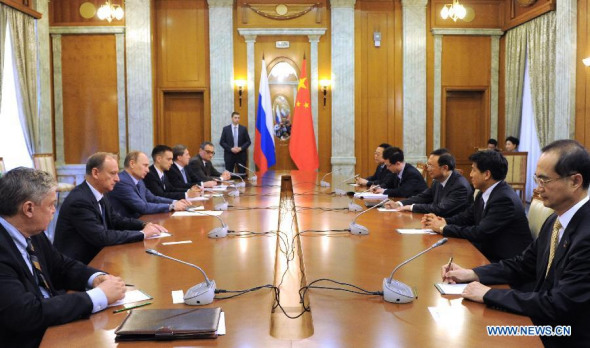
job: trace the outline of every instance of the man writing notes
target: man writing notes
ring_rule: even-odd
[[[520,254],[510,259],[472,269],[465,269],[453,263],[448,270],[444,265],[442,271],[443,280],[452,283],[469,283],[462,294],[464,298],[531,317],[533,325],[550,326],[552,330],[559,326],[570,326],[572,336],[540,336],[545,347],[587,347],[590,340],[590,331],[587,326],[590,319],[590,205],[588,203],[588,189],[590,182],[590,156],[585,148],[574,140],[559,140],[544,147],[538,162],[534,177],[538,191],[545,206],[553,209],[555,213],[546,220],[537,239],[533,242]],[[509,283],[521,279],[535,282],[534,289],[528,293],[509,289],[492,289],[482,284],[496,284]]]
[[[140,220],[122,217],[114,211],[106,194],[111,191],[119,180],[117,160],[114,155],[100,151],[89,158],[86,165],[86,180],[69,193],[62,206],[58,217],[54,243],[55,247],[63,253],[86,264],[90,262],[104,246],[140,241],[168,230],[159,225],[151,223],[145,223]]]
[[[240,118],[240,114],[234,111],[231,115],[232,124],[228,125],[223,128],[219,144],[224,150],[224,155],[225,169],[230,172],[245,174],[245,169],[237,164],[245,166],[247,157],[247,149],[252,144],[246,127],[239,124]]]
[[[166,212],[174,210],[179,211],[185,210],[192,204],[184,199],[178,200],[157,196],[151,193],[144,184],[143,179],[149,171],[149,159],[143,152],[135,151],[128,153],[124,161],[124,165],[125,169],[119,173],[120,180],[109,195],[109,198],[115,211],[123,216],[136,218],[142,215]]]
[[[514,191],[504,180],[507,173],[507,162],[500,152],[489,150],[474,153],[468,158],[472,163],[472,169],[470,175],[474,187],[480,191],[474,202],[469,208],[458,214],[446,219],[432,214],[425,215],[422,220],[423,226],[447,237],[455,237],[468,239],[475,246],[492,262],[515,256],[524,250],[532,240],[532,238],[522,202]]]
[[[366,178],[356,178],[356,183],[363,186],[369,186],[369,187],[380,184],[387,181],[387,177],[393,175],[386,167],[384,163],[383,154],[384,150],[390,147],[391,145],[384,143],[379,145],[376,149],[374,153],[374,159],[377,164],[377,167],[374,174]]]
[[[404,155],[402,150],[397,147],[388,147],[383,153],[384,163],[386,167],[393,175],[384,183],[380,184],[381,187],[375,185],[371,190],[372,192],[385,194],[392,198],[395,197],[409,197],[417,194],[423,191],[427,188],[426,182],[418,170],[409,163],[404,162]]]
[[[211,161],[215,153],[214,145],[210,142],[204,142],[200,145],[199,154],[190,160],[189,165],[196,176],[198,178],[203,182],[205,187],[214,187],[217,180],[229,180],[231,176],[227,170],[220,174],[213,166]]]
[[[431,152],[427,162],[427,169],[428,173],[433,180],[432,186],[419,194],[404,200],[396,202],[388,201],[385,206],[388,208],[396,208],[403,211],[409,211],[421,213],[431,213],[443,217],[450,217],[466,209],[472,202],[472,190],[467,180],[459,173],[455,171],[455,158],[449,153],[447,149],[442,148]]]
[[[0,180],[0,260],[0,346],[9,348],[38,347],[46,329],[50,326],[63,324],[86,317],[107,307],[107,305],[123,298],[125,291],[125,284],[120,278],[105,274],[59,253],[52,245],[43,231],[47,228],[55,212],[57,184],[49,173],[21,167],[9,171]]]

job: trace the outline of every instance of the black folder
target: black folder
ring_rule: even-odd
[[[116,336],[115,341],[158,340],[193,339],[208,338],[216,338],[221,311],[220,307],[215,308],[161,309],[143,309],[131,310],[125,319],[115,332]]]

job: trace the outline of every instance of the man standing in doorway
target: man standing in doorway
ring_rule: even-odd
[[[239,124],[240,118],[240,114],[234,111],[231,116],[232,123],[229,125],[224,127],[221,135],[220,144],[224,150],[224,158],[226,170],[232,173],[245,173],[245,169],[238,165],[239,164],[246,166],[247,152],[248,147],[252,144],[246,127]]]

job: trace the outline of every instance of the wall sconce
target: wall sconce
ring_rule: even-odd
[[[327,94],[327,90],[331,83],[331,81],[329,80],[320,80],[319,83],[323,93],[323,105],[325,108],[326,104]]]
[[[239,103],[239,107],[243,106],[242,105],[242,101],[243,89],[246,84],[246,81],[244,80],[235,80],[234,82],[238,89]]]
[[[116,4],[112,4],[110,0],[107,0],[106,3],[100,6],[97,12],[97,17],[101,20],[106,20],[110,23],[113,19],[120,20],[124,17],[124,11],[121,5]]]
[[[582,60],[583,64],[587,67],[590,66],[590,57],[587,57]]]

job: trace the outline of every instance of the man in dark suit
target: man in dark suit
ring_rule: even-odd
[[[538,238],[533,242],[519,255],[510,259],[472,269],[466,269],[452,263],[449,271],[445,265],[441,271],[444,281],[454,283],[469,282],[462,295],[467,299],[531,317],[533,325],[550,326],[552,330],[561,325],[571,327],[571,336],[540,336],[545,347],[587,347],[590,340],[590,331],[587,326],[590,319],[590,263],[588,259],[590,252],[590,205],[588,201],[588,189],[590,182],[590,156],[585,148],[574,140],[559,140],[544,147],[536,169],[535,180],[544,205],[555,210],[555,214],[548,218],[544,224]],[[482,284],[496,284],[509,283],[517,280],[527,280],[535,283],[534,290],[525,292],[508,289],[492,289]]]
[[[378,185],[382,182],[386,182],[386,177],[387,177],[393,174],[385,167],[383,156],[383,151],[391,146],[390,144],[384,143],[379,145],[376,149],[374,153],[374,159],[377,164],[375,172],[373,175],[366,178],[356,178],[356,183],[363,186],[370,186]]]
[[[424,215],[422,222],[425,228],[430,228],[446,237],[455,237],[468,239],[475,246],[492,262],[512,257],[522,252],[531,242],[532,238],[522,202],[512,188],[504,181],[507,171],[507,162],[500,152],[488,150],[474,153],[468,159],[473,162],[470,176],[474,187],[480,190],[473,205],[464,211],[447,219],[431,214]]]
[[[195,185],[201,185],[201,182],[188,164],[189,164],[191,157],[188,149],[185,145],[179,144],[172,147],[173,157],[173,163],[170,168],[166,173],[168,179],[173,186],[187,189],[191,188]],[[204,186],[215,186],[217,182],[213,182],[209,185]]]
[[[192,204],[185,200],[175,200],[154,195],[145,186],[143,179],[149,171],[149,159],[143,152],[135,151],[128,153],[124,161],[124,165],[125,169],[119,173],[120,180],[109,194],[109,198],[112,204],[114,210],[122,216],[136,218],[142,215],[168,212],[173,210],[180,211],[185,210]]]
[[[247,149],[252,144],[246,127],[239,124],[240,118],[240,114],[234,111],[231,116],[232,123],[224,127],[221,134],[220,143],[219,143],[224,150],[225,169],[230,172],[245,174],[245,169],[237,164],[246,165],[247,155]]]
[[[90,156],[86,165],[86,180],[69,193],[61,207],[57,222],[54,244],[56,248],[65,254],[86,264],[90,262],[104,246],[140,241],[167,230],[159,225],[122,217],[112,209],[107,193],[113,190],[115,184],[119,181],[117,160],[115,156],[108,153],[100,152]]]
[[[125,292],[125,284],[120,278],[106,274],[59,253],[52,245],[43,231],[47,228],[55,212],[57,184],[50,174],[42,171],[21,167],[10,171],[0,178],[0,255],[0,343],[1,347],[38,347],[46,329],[50,326],[63,324],[86,317],[105,308],[110,304],[122,298]]]
[[[143,180],[146,186],[154,195],[169,198],[175,200],[185,200],[184,202],[188,204],[185,198],[195,197],[200,193],[200,189],[197,185],[193,186],[189,189],[182,187],[175,187],[168,179],[167,173],[172,165],[173,161],[172,162],[173,155],[172,150],[169,146],[163,145],[156,145],[152,152],[153,165],[149,166],[149,171]]]
[[[396,202],[389,201],[384,205],[388,208],[396,208],[403,211],[409,211],[421,213],[432,213],[438,216],[445,217],[450,217],[466,209],[473,201],[473,195],[471,187],[468,181],[459,173],[455,171],[455,158],[449,153],[447,149],[442,148],[431,152],[427,162],[427,169],[428,173],[433,180],[432,186],[421,193],[404,200]]]
[[[200,145],[199,154],[190,160],[189,165],[196,176],[204,183],[213,181],[222,180],[228,180],[231,178],[231,174],[227,170],[222,173],[218,172],[213,166],[211,162],[212,157],[215,155],[214,145],[210,142],[204,142]],[[207,185],[204,186],[208,187]]]
[[[402,150],[397,147],[388,147],[383,153],[384,163],[386,167],[393,175],[387,180],[379,185],[372,188],[371,192],[385,194],[392,198],[395,197],[411,197],[427,189],[426,183],[423,177],[417,169],[408,163],[404,162],[404,155]]]

